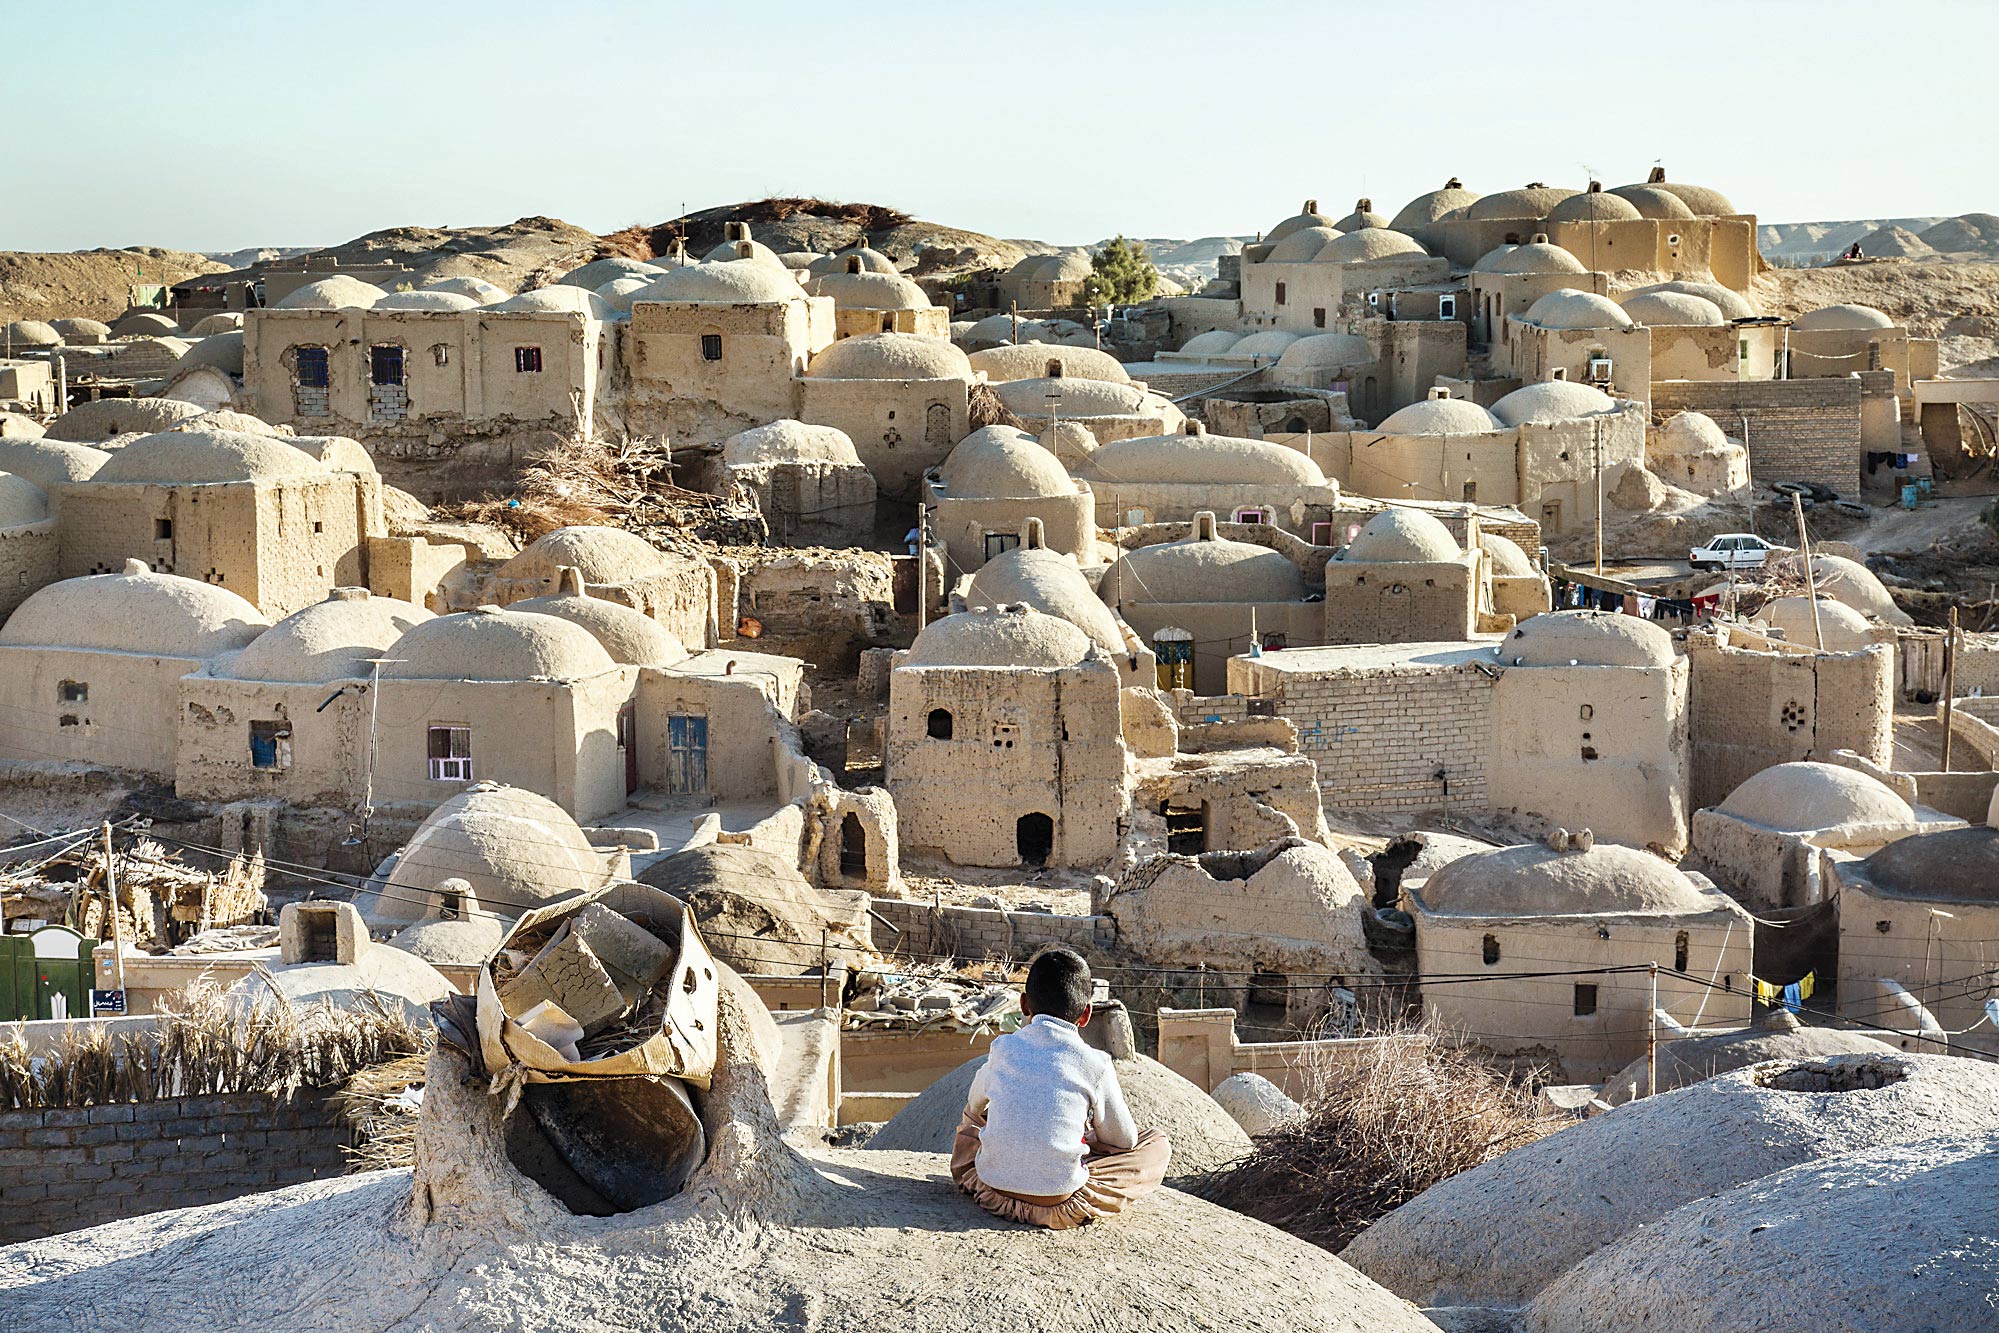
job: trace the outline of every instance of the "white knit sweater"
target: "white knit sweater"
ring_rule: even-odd
[[[1092,1143],[1117,1152],[1136,1147],[1138,1132],[1129,1112],[1110,1056],[1085,1044],[1075,1024],[1038,1014],[1019,1030],[995,1039],[969,1093],[968,1108],[987,1117],[975,1163],[980,1180],[996,1189],[1016,1195],[1055,1196],[1071,1194],[1086,1182],[1084,1159]]]

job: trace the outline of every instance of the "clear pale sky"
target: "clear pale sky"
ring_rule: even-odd
[[[1115,232],[1182,237],[1265,230],[1311,195],[1337,213],[1365,194],[1386,214],[1455,173],[1472,189],[1641,180],[1654,161],[1771,222],[1999,211],[1990,97],[1999,45],[1999,2],[1742,0],[1589,6],[1437,0],[1162,3],[632,3],[610,0],[282,4],[203,0],[37,4],[3,0],[10,198],[0,217],[0,249],[64,250],[138,243],[201,250],[334,243],[388,225],[494,223],[544,213],[601,231],[780,192],[888,204],[931,220],[1001,235],[1081,244]]]

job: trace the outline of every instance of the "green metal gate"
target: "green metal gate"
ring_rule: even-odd
[[[94,974],[93,951],[99,942],[61,925],[48,925],[25,934],[0,935],[0,1021],[37,1020],[59,1017],[90,1018]]]

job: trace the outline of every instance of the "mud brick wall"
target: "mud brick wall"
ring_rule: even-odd
[[[1773,381],[1663,381],[1652,385],[1652,412],[1661,421],[1686,410],[1710,415],[1728,436],[1740,439],[1747,421],[1747,443],[1754,480],[1759,489],[1779,480],[1823,484],[1851,498],[1860,488],[1862,382],[1854,377]]]
[[[922,901],[875,898],[871,904],[874,911],[895,925],[902,934],[878,933],[877,944],[892,951],[911,955],[950,954],[963,959],[980,959],[990,956],[1023,959],[1049,943],[1088,953],[1110,947],[1116,940],[1116,924],[1107,916],[1072,916],[949,905],[939,908]]]
[[[324,1094],[308,1092],[288,1101],[261,1094],[215,1095],[142,1103],[0,1111],[0,1244],[13,1243],[161,1210],[209,1204],[309,1180],[343,1174],[349,1133]]]

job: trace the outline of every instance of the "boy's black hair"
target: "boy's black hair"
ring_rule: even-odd
[[[1069,949],[1056,947],[1043,950],[1031,961],[1025,986],[1025,996],[1034,1012],[1070,1022],[1076,1021],[1091,1004],[1093,986],[1088,964],[1079,954]]]

